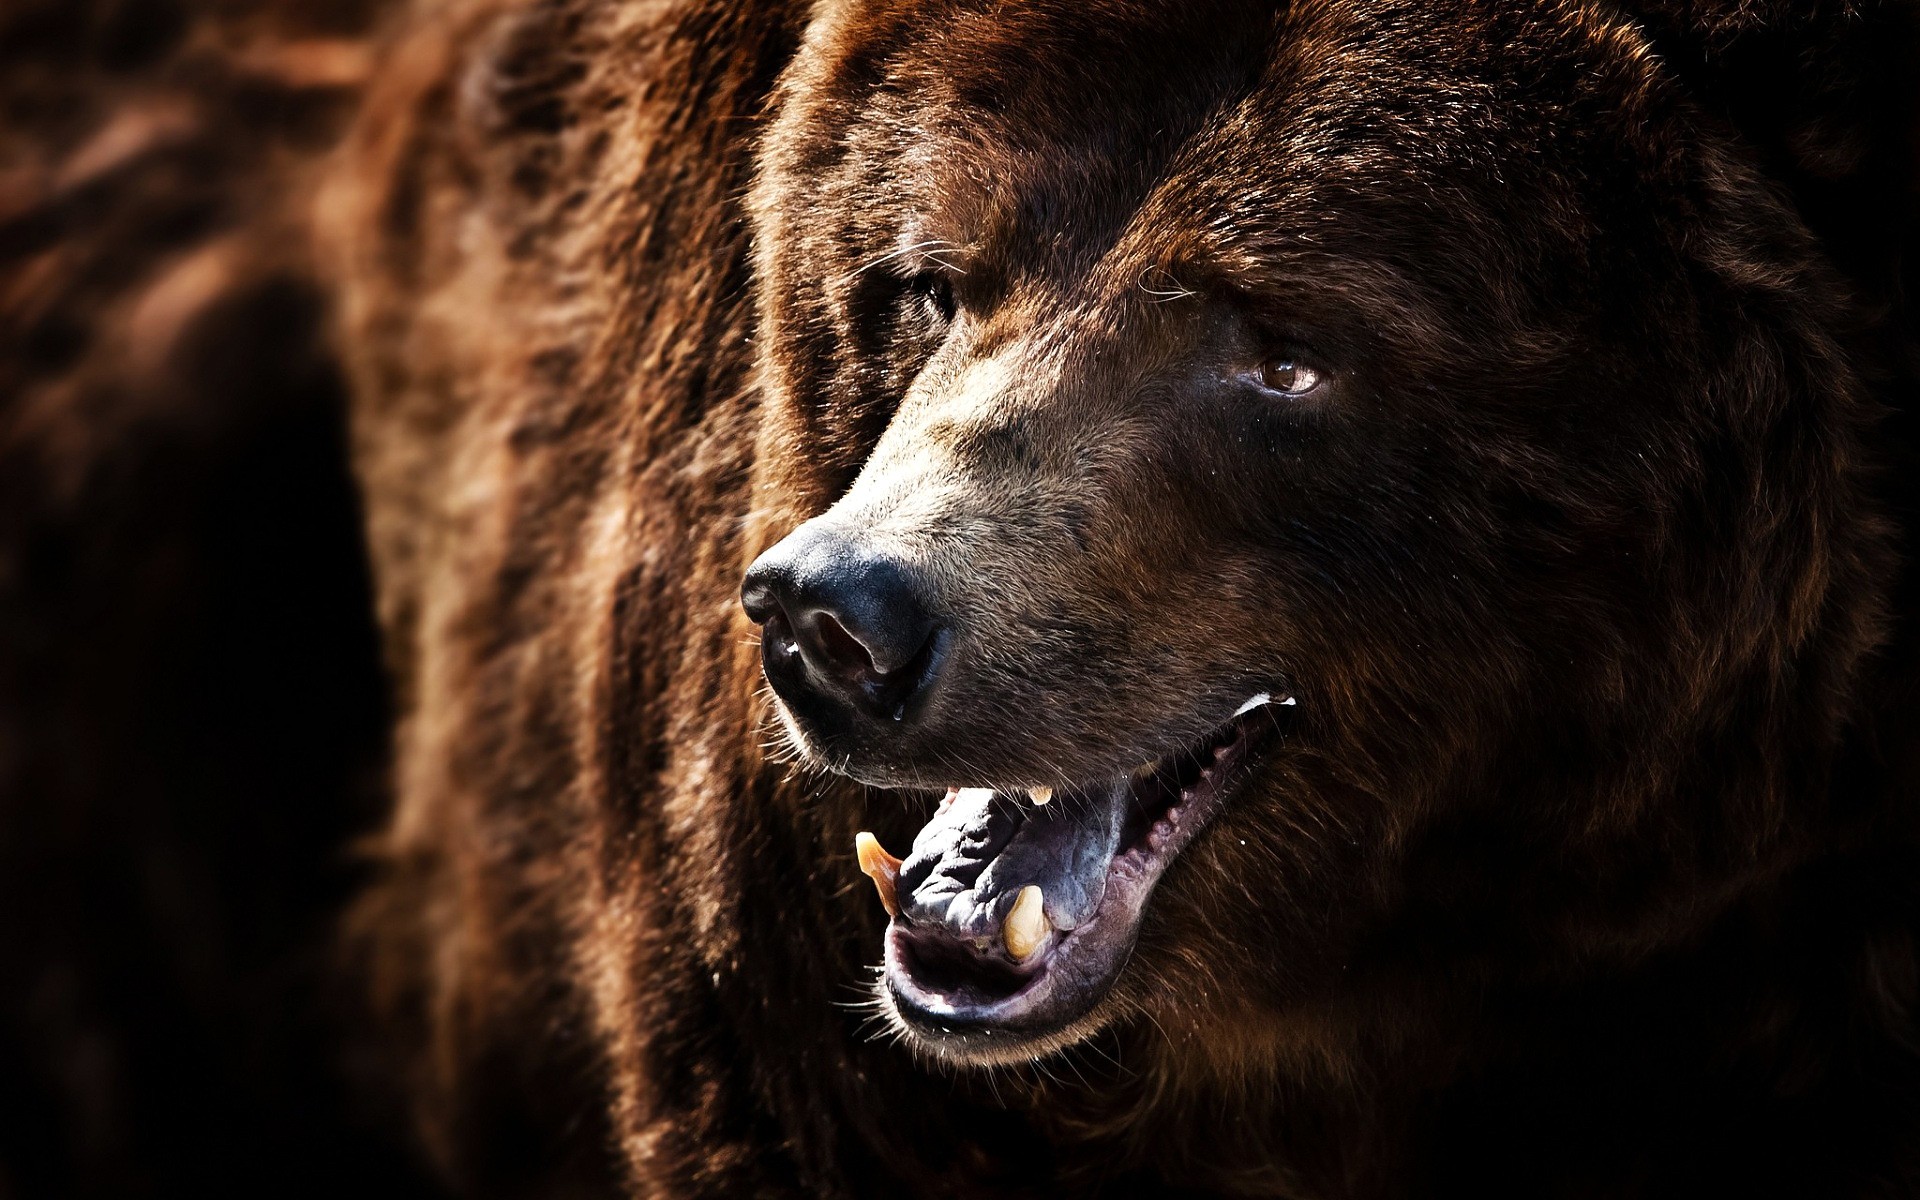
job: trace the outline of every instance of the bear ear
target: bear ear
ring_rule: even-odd
[[[1710,114],[1730,124],[1754,151],[1767,174],[1791,190],[1803,216],[1849,275],[1872,296],[1897,296],[1900,265],[1890,248],[1907,244],[1915,227],[1915,184],[1920,181],[1920,85],[1920,5],[1894,0],[1621,0],[1621,7],[1637,22],[1665,66]]]

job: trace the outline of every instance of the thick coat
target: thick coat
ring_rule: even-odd
[[[466,1195],[1906,1196],[1920,1189],[1914,574],[1915,19],[1904,4],[829,0],[438,0],[321,26],[236,5],[135,35],[174,49],[115,69],[160,91],[69,84],[133,120],[118,142],[44,124],[47,192],[0,244],[66,287],[0,293],[38,323],[6,354],[22,399],[4,413],[0,597],[34,621],[0,647],[0,784],[86,799],[72,830],[1,813],[15,859],[112,836],[177,898],[197,876],[148,813],[254,814],[267,789],[325,818],[220,843],[238,886],[156,906],[172,932],[283,893],[303,932],[337,930],[337,958],[301,957],[369,1010],[328,1010],[360,1084],[398,1095],[441,1180]],[[897,930],[853,860],[858,830],[904,850],[949,787],[1054,788],[1069,813],[1103,780],[1209,739],[1248,693],[1284,695],[1229,792],[1156,863],[1128,919],[1086,970],[1043,1020],[968,1040],[903,1008]],[[938,676],[895,723],[823,717],[780,667],[781,627],[740,585],[815,530],[895,563],[949,637]],[[331,1164],[287,1189],[357,1190],[329,1126],[296,1105],[232,1105],[254,1178],[286,1154]],[[36,972],[19,1047],[125,975],[69,967],[62,920],[21,941]],[[337,855],[385,729],[391,798],[359,878],[337,872]],[[76,609],[46,546],[89,549],[116,597],[190,597]],[[153,503],[211,467],[247,466],[211,505],[252,525]],[[390,696],[379,695],[351,522],[364,531]],[[26,706],[61,647],[79,656],[59,709]],[[205,971],[178,989],[199,1030],[228,1021]],[[220,215],[182,228],[139,220],[176,194]],[[232,595],[289,605],[285,622],[233,622]],[[77,1096],[80,1038],[38,1072]],[[0,878],[18,906],[89,889]],[[185,97],[179,162],[153,94]],[[265,686],[260,663],[295,663],[316,688]],[[122,747],[160,727],[160,771]],[[148,157],[89,176],[129,137]],[[186,1050],[141,1077],[163,1098]],[[83,202],[124,222],[63,225]],[[193,1128],[148,1100],[149,1128]],[[25,1187],[38,1159],[6,1146]]]
[[[1899,417],[1908,370],[1897,277],[1913,101],[1897,85],[1908,13],[1336,2],[1294,5],[610,5],[436,6],[398,46],[327,203],[383,626],[402,695],[388,878],[357,913],[381,992],[424,1038],[418,1078],[430,1135],[459,1168],[506,1111],[560,1127],[589,1111],[641,1194],[1048,1194],[1132,1183],[1249,1194],[1896,1194],[1920,1169],[1912,1033],[1910,664],[1899,621]],[[1116,770],[1204,733],[1251,665],[1278,665],[1300,703],[1277,748],[1155,891],[1114,991],[1082,1022],[987,1075],[866,1000],[886,916],[853,870],[854,831],[908,843],[932,801],[851,781],[1016,787]],[[806,519],[826,513],[905,554],[969,639],[941,702],[883,741],[783,731],[737,591],[745,566]],[[1319,356],[1336,389],[1288,408],[1192,372],[1251,327]]]

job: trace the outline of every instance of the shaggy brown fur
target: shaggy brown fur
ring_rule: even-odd
[[[1912,809],[1903,787],[1904,657],[1889,637],[1891,502],[1872,483],[1873,380],[1888,372],[1904,199],[1845,204],[1907,178],[1906,14],[1378,4],[1143,6],[605,6],[435,8],[390,59],[333,212],[382,614],[404,695],[390,879],[360,912],[380,981],[425,1035],[423,1113],[450,1162],[513,1106],[556,1126],[604,1086],[607,1131],[642,1194],[1013,1192],[1142,1184],[1281,1194],[1891,1192],[1918,1169],[1910,1037]],[[1101,770],[1201,731],[1247,665],[1281,665],[1302,696],[1302,727],[1161,888],[1093,1044],[998,1081],[948,1074],[867,1033],[850,1007],[880,928],[845,850],[861,825],[903,843],[921,818],[898,799],[767,759],[753,635],[731,600],[743,564],[848,489],[864,523],[921,539],[945,595],[969,598],[980,654],[941,733],[874,750],[867,775],[1004,785]],[[1234,314],[1323,354],[1341,382],[1327,410],[1263,414],[1190,379]],[[967,340],[912,306],[925,271],[948,271]]]
[[[1915,1059],[1916,700],[1910,538],[1915,25],[1906,5],[1392,3],[768,3],[450,0],[404,14],[312,206],[353,402],[352,440],[395,699],[394,812],[347,930],[427,1145],[453,1186],[474,1195],[1908,1195],[1920,1186],[1920,1062]],[[757,554],[834,505],[919,555],[975,646],[941,721],[827,765],[925,783],[1025,784],[1106,772],[1202,733],[1249,678],[1282,674],[1301,699],[1298,722],[1155,892],[1127,970],[1071,1048],[990,1074],[878,1037],[866,1003],[885,918],[848,852],[858,828],[907,844],[930,802],[787,761],[738,583]],[[1275,346],[1316,357],[1330,390],[1294,408],[1222,381]]]

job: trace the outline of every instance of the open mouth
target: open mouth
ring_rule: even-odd
[[[951,788],[903,861],[892,857],[869,835],[860,835],[859,857],[892,917],[886,940],[881,1002],[923,1045],[956,1058],[985,1061],[1029,1055],[1039,1043],[1066,1044],[1110,990],[1133,946],[1146,901],[1162,875],[1247,778],[1294,701],[1264,694],[1254,697],[1208,737],[1127,774],[1058,791],[1000,792],[984,788]]]

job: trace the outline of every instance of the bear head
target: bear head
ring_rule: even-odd
[[[890,911],[878,1003],[912,1045],[963,1064],[1026,1060],[1132,1016],[1212,1033],[1201,1052],[1234,1055],[1288,1036],[1270,1015],[1409,987],[1442,957],[1456,970],[1590,970],[1683,936],[1788,855],[1811,816],[1795,796],[1835,741],[1850,675],[1877,622],[1877,532],[1860,499],[1866,406],[1835,342],[1843,305],[1792,215],[1722,129],[1676,88],[1634,25],[1596,9],[1363,0],[1163,5],[849,2],[822,5],[776,95],[753,194],[763,415],[746,611],[762,628],[768,716],[805,760],[930,809],[906,860],[863,849]]]

